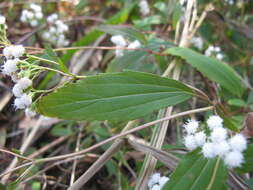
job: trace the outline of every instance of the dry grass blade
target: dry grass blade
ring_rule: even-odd
[[[237,175],[232,171],[230,171],[229,174],[228,183],[232,190],[248,190],[249,188],[249,186]]]
[[[39,118],[37,122],[33,128],[32,129],[30,133],[22,145],[20,149],[20,153],[23,154],[27,149],[30,145],[33,139],[33,138],[39,129],[42,121],[42,117],[40,118]],[[18,159],[15,157],[7,168],[4,173],[7,171],[11,171],[14,167],[15,168],[18,163]],[[8,173],[8,174],[4,176],[1,180],[1,181],[4,185],[8,180],[11,174],[12,173]]]
[[[114,154],[114,153],[118,152],[118,151],[122,146],[124,144],[124,140],[122,139],[120,139],[117,141],[100,157],[99,158],[92,166],[71,185],[68,189],[69,190],[77,190],[81,189],[86,182],[100,169],[101,169],[106,162],[111,159]]]
[[[118,139],[109,147],[111,148],[107,149],[105,153],[89,168],[82,176],[78,178],[78,180],[69,187],[69,190],[77,190],[81,188],[96,172],[104,166],[104,165],[113,155],[115,153],[121,148],[124,142],[124,139]],[[128,130],[133,127],[136,122],[137,121],[130,121],[122,131],[121,133],[122,133]]]
[[[151,146],[146,145],[138,142],[139,141],[136,141],[134,137],[129,135],[128,142],[134,149],[140,151],[140,152],[149,153],[154,157],[161,162],[166,166],[172,170],[174,170],[176,167],[179,161],[179,159],[175,156],[174,155],[164,151],[160,150],[157,149]]]

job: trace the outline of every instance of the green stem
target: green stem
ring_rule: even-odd
[[[39,60],[40,61],[41,61],[54,64],[59,65],[60,65],[60,64],[54,61],[46,59],[32,55],[27,55],[27,57]]]

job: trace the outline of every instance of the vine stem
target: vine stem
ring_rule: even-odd
[[[120,47],[103,46],[75,46],[77,47],[73,47],[57,48],[52,50],[55,52],[71,50],[87,49],[91,49],[108,50],[121,50],[144,51],[151,54],[163,56],[167,56],[167,54],[165,53],[154,51],[149,49],[141,48],[136,48]],[[44,53],[45,48],[24,47],[27,49],[31,49],[36,51],[37,49],[37,52],[32,52],[35,53]]]
[[[162,122],[180,117],[187,115],[190,115],[196,113],[208,111],[214,109],[214,106],[209,106],[207,107],[190,110],[172,115],[153,121],[139,126],[135,128],[128,130],[119,134],[113,136],[90,147],[86,149],[76,152],[68,154],[58,156],[47,158],[40,159],[32,161],[11,169],[6,171],[0,175],[0,177],[2,177],[21,168],[34,164],[42,163],[47,162],[58,160],[81,155],[91,151],[101,146],[117,139],[121,138],[130,134],[146,128],[150,127],[154,125]]]
[[[0,152],[2,152],[7,153],[22,159],[30,161],[33,161],[33,159],[28,158],[21,155],[15,153],[8,150],[7,150],[0,148]]]

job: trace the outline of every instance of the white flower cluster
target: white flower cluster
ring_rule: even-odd
[[[148,182],[148,184],[149,190],[162,190],[163,187],[169,179],[169,178],[165,176],[161,176],[160,173],[154,173],[150,178]]]
[[[13,80],[16,84],[14,86],[12,90],[13,93],[16,98],[14,102],[14,105],[16,109],[23,109],[27,108],[28,109],[32,102],[32,97],[27,93],[24,91],[32,85],[32,81],[27,77],[23,77],[19,79],[17,79],[18,66],[17,65],[20,60],[18,59],[23,56],[25,52],[25,48],[21,45],[11,45],[6,47],[3,50],[3,55],[5,56],[6,60],[3,66],[2,67],[2,72],[6,75],[11,76]]]
[[[191,42],[193,45],[194,46],[201,50],[203,47],[203,43],[204,45],[203,39],[200,37],[193,37],[191,40]]]
[[[244,162],[244,158],[242,153],[247,147],[247,142],[244,136],[240,134],[237,134],[230,138],[228,137],[228,133],[227,129],[223,128],[223,119],[216,115],[213,115],[207,120],[208,130],[210,130],[210,134],[209,136],[203,131],[199,130],[199,123],[194,120],[189,120],[184,126],[187,134],[184,139],[184,144],[189,150],[193,150],[201,146],[201,151],[205,158],[213,158],[217,156],[223,159],[226,165],[231,168],[240,167],[243,162]]]
[[[130,43],[127,42],[122,35],[115,35],[111,37],[112,44],[113,43],[115,44],[117,48],[122,48],[124,47],[131,48],[135,49],[133,48],[138,48],[142,45],[141,44],[138,40],[136,40]],[[115,53],[117,57],[123,56],[123,50],[121,49],[116,49]]]
[[[65,33],[69,30],[68,25],[67,25],[60,20],[59,21],[58,16],[57,14],[53,14],[49,16],[48,15],[47,21],[49,25],[49,29],[48,31],[44,31],[42,35],[43,39],[48,41],[58,47],[66,46],[69,45],[69,41],[66,38]]]
[[[34,27],[38,26],[43,18],[43,15],[41,6],[33,3],[29,6],[29,9],[26,9],[22,11],[21,18],[20,17],[21,22],[25,23],[29,23],[32,27]]]
[[[148,4],[147,0],[142,0],[139,2],[139,6],[141,14],[145,16],[149,14],[150,12],[149,4]]]
[[[221,52],[221,48],[217,46],[213,46],[211,45],[206,49],[205,54],[207,56],[215,55],[218,60],[222,60],[224,58],[224,54]]]

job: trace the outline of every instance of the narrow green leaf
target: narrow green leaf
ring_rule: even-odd
[[[140,67],[141,69],[143,65],[142,61],[143,62],[148,55],[148,53],[144,51],[127,51],[129,52],[125,52],[123,56],[119,57],[117,57],[109,64],[107,69],[106,72],[120,72],[124,70],[125,69],[131,70],[140,71]],[[148,63],[143,63],[146,64]]]
[[[137,29],[123,26],[107,25],[100,25],[102,26],[98,26],[97,29],[106,33],[108,33],[112,35],[122,35],[129,38],[129,39],[133,41],[137,39],[138,41],[139,39],[142,43],[146,43],[147,40],[146,39],[144,34],[143,34],[139,31]]]
[[[180,4],[179,3],[175,5],[175,9],[173,11],[172,19],[172,23],[173,29],[176,29],[176,26],[182,14],[182,8]]]
[[[87,6],[89,2],[86,0],[80,0],[78,4],[77,3],[76,7],[77,10],[81,10],[86,6]]]
[[[204,158],[200,153],[199,155],[199,150],[195,151],[187,154],[181,161],[178,167],[172,175],[169,181],[164,186],[163,190],[180,190],[184,189],[191,190],[216,190],[221,188],[226,181],[227,174],[227,170],[222,160],[218,158],[212,159],[208,159]]]
[[[179,56],[184,59],[204,75],[210,79],[218,83],[230,92],[235,95],[240,96],[242,95],[245,89],[245,87],[239,75],[228,65],[213,58],[208,57],[187,48],[175,47],[167,50],[166,52],[172,55]]]
[[[57,62],[59,65],[59,69],[64,72],[67,73],[71,74],[70,73],[68,69],[58,56],[56,54],[53,50],[49,45],[45,45],[45,52],[42,56],[43,58],[51,60]]]
[[[75,83],[69,84],[61,88],[57,91],[41,98],[38,102],[37,105],[38,112],[46,116],[77,120],[101,120],[124,121],[135,119],[145,115],[155,110],[180,103],[192,97],[193,93],[191,89],[180,82],[170,79],[147,73],[136,72],[126,71],[128,72],[104,74],[88,77]]]
[[[228,102],[229,105],[238,107],[242,107],[246,105],[246,102],[242,101],[244,100],[238,99],[230,99]]]
[[[152,64],[154,63],[149,63],[146,59],[153,55],[151,54],[150,54],[146,51],[125,51],[123,56],[119,57],[117,57],[109,64],[107,69],[106,72],[119,72],[124,70],[124,69],[137,71],[146,72],[152,72],[154,68],[155,69],[157,65]],[[150,50],[159,52],[161,47],[164,48],[168,48],[174,46],[171,42],[167,42],[160,39],[159,39],[154,38],[149,40],[147,45],[142,46],[142,48]]]
[[[154,15],[146,17],[144,19],[140,20],[134,20],[134,24],[136,28],[140,28],[140,29],[149,27],[149,26],[153,25],[157,25],[163,23],[164,19],[159,15]]]

